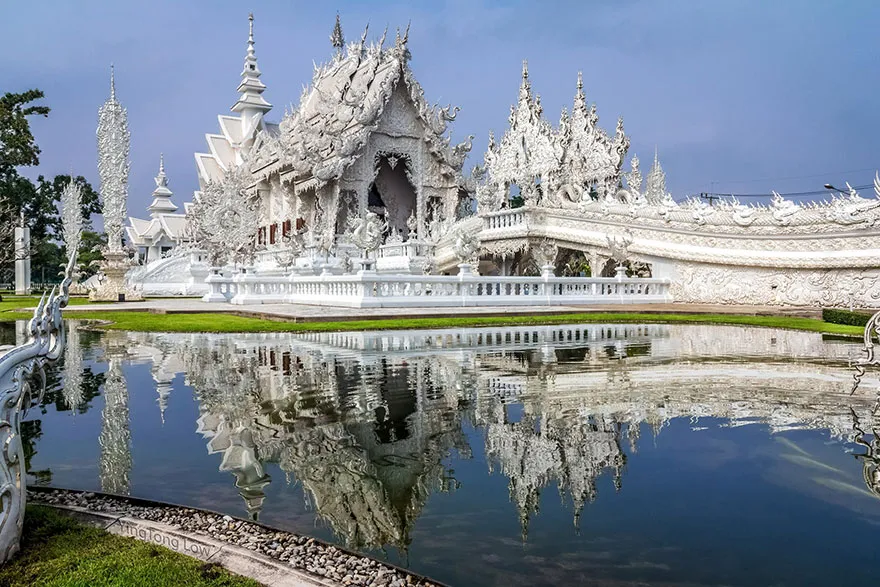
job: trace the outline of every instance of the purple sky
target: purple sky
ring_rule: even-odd
[[[597,103],[601,125],[611,132],[620,114],[645,171],[657,144],[673,197],[702,191],[749,192],[820,190],[823,183],[867,185],[880,165],[880,116],[878,89],[880,1],[617,0],[613,2],[492,2],[476,0],[413,2],[235,2],[222,0],[127,2],[64,1],[5,2],[0,28],[6,50],[0,53],[0,92],[41,88],[53,113],[32,125],[42,151],[41,166],[27,175],[83,174],[97,187],[95,132],[98,108],[108,95],[108,64],[115,63],[118,98],[128,110],[132,136],[129,214],[145,216],[161,150],[178,205],[189,199],[197,184],[193,152],[205,150],[204,134],[219,132],[216,115],[230,112],[245,54],[248,11],[255,12],[256,49],[268,99],[275,107],[268,117],[277,122],[312,77],[312,61],[323,62],[333,54],[328,38],[338,9],[347,40],[357,40],[368,20],[372,39],[411,20],[411,65],[430,102],[454,103],[463,109],[452,126],[454,142],[476,134],[469,166],[482,160],[489,129],[504,133],[509,106],[516,98],[522,59],[528,59],[533,90],[541,95],[546,117],[555,125],[563,105],[571,107],[578,70],[583,70],[587,100]]]

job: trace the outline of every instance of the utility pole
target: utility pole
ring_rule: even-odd
[[[720,197],[716,195],[710,193],[706,193],[704,192],[700,194],[700,198],[708,201],[710,205],[714,205],[715,201],[720,199]]]

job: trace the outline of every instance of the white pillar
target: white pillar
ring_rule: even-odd
[[[29,228],[23,226],[14,228],[15,250],[15,293],[18,295],[25,295],[30,293],[31,287],[30,237]]]

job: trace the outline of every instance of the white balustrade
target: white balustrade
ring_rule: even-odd
[[[546,276],[535,277],[517,276],[483,276],[470,273],[465,265],[460,274],[453,276],[397,274],[381,274],[366,270],[354,275],[262,275],[251,271],[229,275],[213,272],[206,280],[211,290],[202,300],[209,302],[230,302],[234,304],[289,303],[363,308],[372,307],[421,307],[538,306],[604,304],[653,303],[670,303],[669,281],[664,279],[626,278],[581,278]]]
[[[484,230],[505,229],[526,225],[526,208],[516,208],[514,209],[508,209],[486,214],[481,216],[484,222],[483,226]]]

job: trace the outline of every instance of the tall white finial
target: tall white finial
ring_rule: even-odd
[[[116,101],[115,80],[115,76],[114,67],[111,62],[110,69],[110,100]]]
[[[160,153],[160,164],[159,171],[160,175],[165,173],[164,162],[164,153]]]
[[[249,32],[247,46],[247,53],[241,75],[241,81],[237,90],[240,95],[237,102],[232,107],[233,112],[242,113],[246,112],[247,126],[252,130],[257,127],[259,122],[256,118],[256,114],[263,115],[273,107],[263,98],[262,94],[267,87],[260,81],[261,73],[259,69],[255,52],[254,29],[254,16],[251,12],[248,17],[249,23]]]

